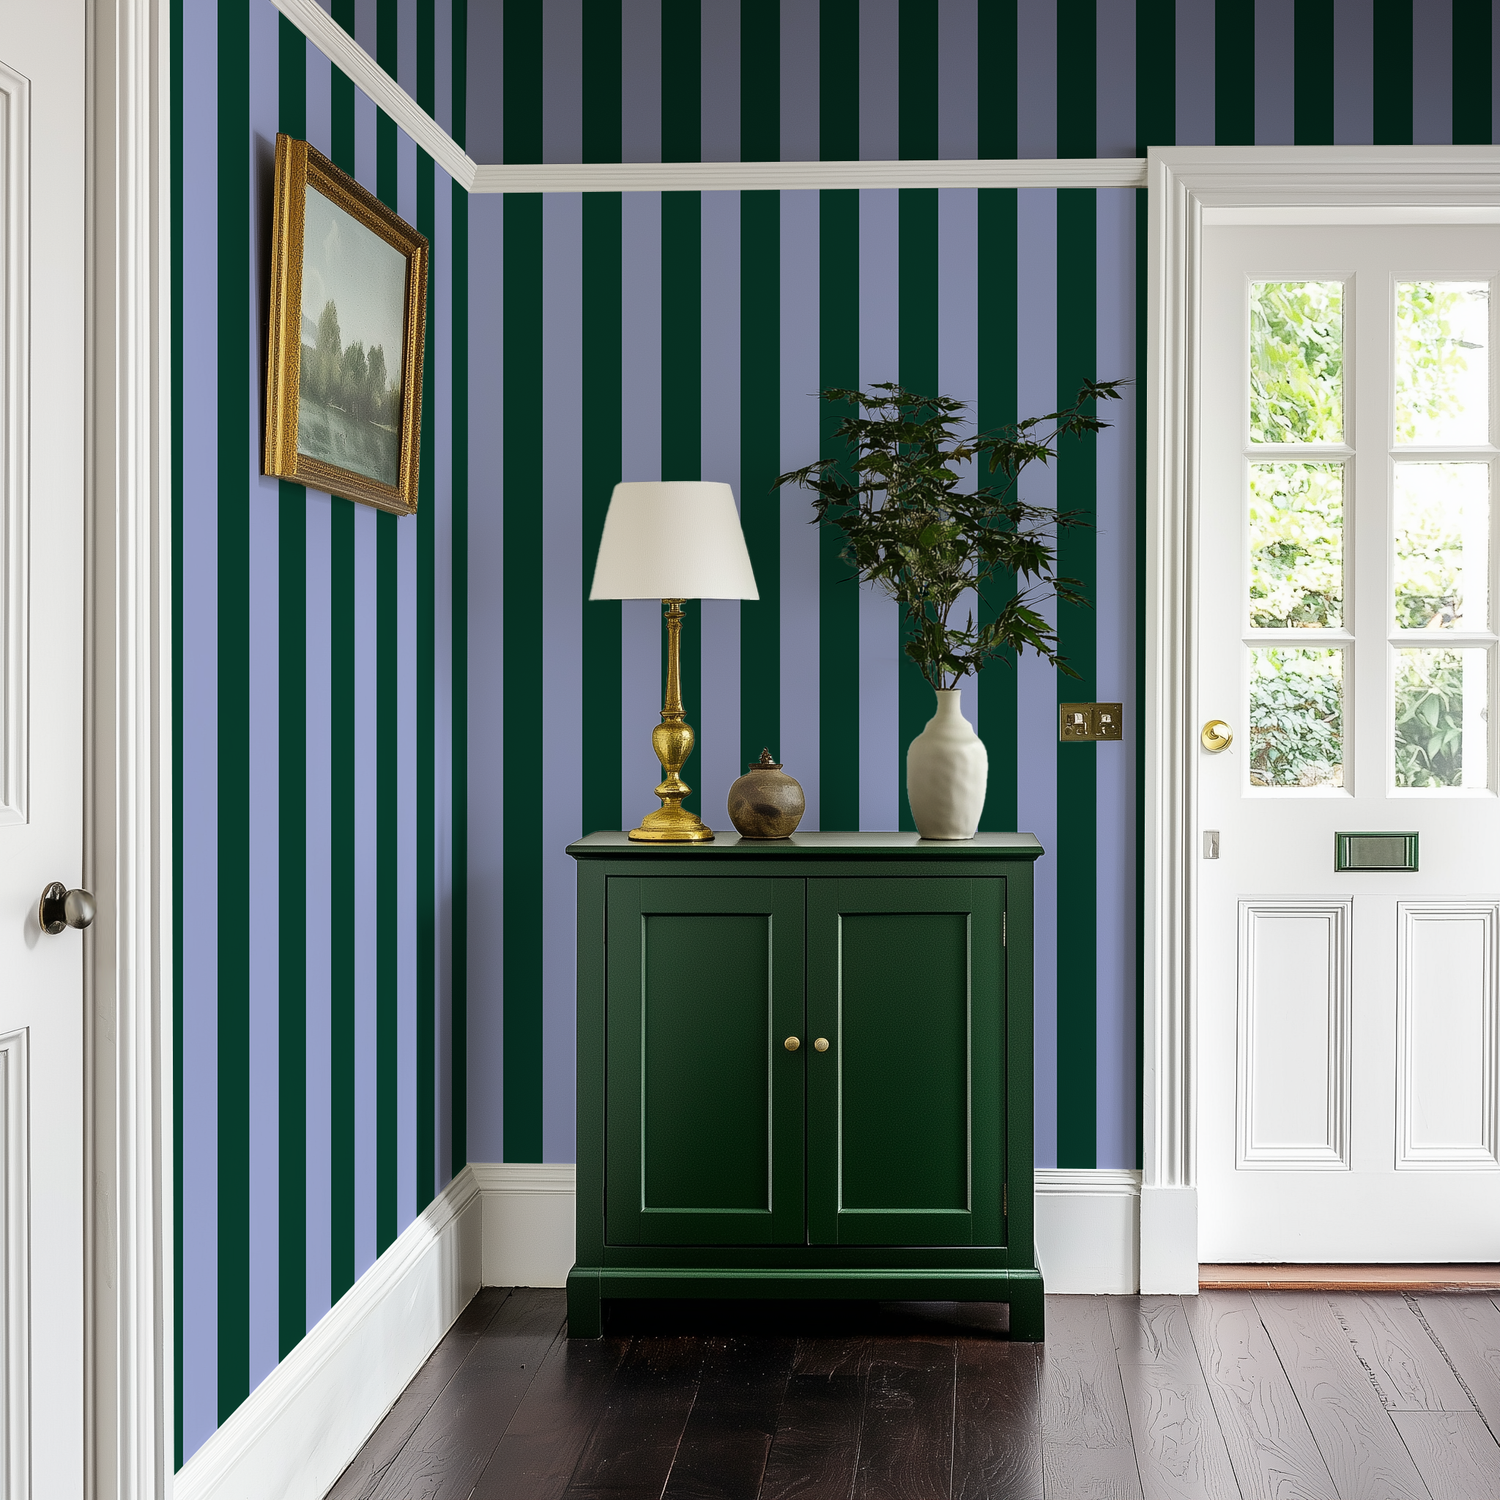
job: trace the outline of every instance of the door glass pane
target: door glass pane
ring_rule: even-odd
[[[1397,787],[1485,787],[1487,783],[1487,653],[1486,649],[1403,649],[1396,653],[1395,692],[1395,782]]]
[[[1485,282],[1400,282],[1396,291],[1396,444],[1485,444],[1489,434],[1489,285]]]
[[[1485,464],[1402,463],[1395,466],[1394,560],[1395,622],[1398,629],[1486,629],[1488,614],[1489,467]]]
[[[1250,781],[1254,786],[1315,788],[1343,786],[1343,650],[1270,647],[1250,649]]]
[[[1250,321],[1251,404],[1250,433],[1251,443],[1337,443],[1343,440],[1343,283],[1336,281],[1269,281],[1251,283]]]
[[[1250,548],[1250,624],[1252,628],[1339,628],[1342,620],[1343,570],[1343,464],[1254,464],[1250,466],[1249,536]]]

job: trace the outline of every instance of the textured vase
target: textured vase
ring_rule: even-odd
[[[986,748],[962,713],[959,689],[936,691],[937,710],[920,735],[913,740],[907,752],[907,793],[917,830],[924,839],[968,840],[975,834],[984,803],[987,785],[988,761]]]
[[[734,826],[743,838],[775,840],[788,837],[795,831],[805,811],[804,791],[796,780],[784,772],[781,764],[772,760],[769,750],[765,748],[758,763],[749,767],[747,773],[732,784],[727,799],[727,810]]]

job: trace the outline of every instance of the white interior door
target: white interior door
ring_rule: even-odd
[[[49,935],[38,923],[38,898],[49,883],[83,886],[83,641],[85,14],[80,0],[0,0],[0,437],[0,1216],[0,1492],[6,1497],[83,1495],[84,1413],[83,1388],[83,933],[68,929]]]
[[[1491,511],[1498,427],[1491,363],[1500,275],[1500,227],[1402,224],[1279,227],[1211,224],[1204,231],[1196,722],[1223,720],[1234,733],[1228,749],[1198,751],[1197,969],[1200,1258],[1206,1261],[1463,1261],[1500,1259],[1500,817],[1496,794],[1496,546]]]

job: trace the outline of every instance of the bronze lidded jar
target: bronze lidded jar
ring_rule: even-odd
[[[769,749],[763,749],[760,759],[730,787],[727,800],[730,819],[743,838],[776,839],[788,837],[795,831],[805,811],[805,798],[800,784],[783,770],[781,764],[773,761]]]

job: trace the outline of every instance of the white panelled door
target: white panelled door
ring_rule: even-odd
[[[77,0],[0,0],[0,541],[0,1352],[0,1496],[68,1499],[84,1495],[84,1087],[83,934],[65,926],[54,935],[39,925],[38,898],[51,882],[83,885],[85,94],[85,7]]]
[[[1500,1260],[1500,805],[1497,801],[1497,572],[1492,500],[1500,435],[1492,363],[1500,285],[1500,227],[1378,223],[1286,226],[1207,223],[1204,233],[1196,703],[1199,724],[1222,721],[1198,750],[1197,991],[1200,1253],[1202,1261],[1432,1262]]]

